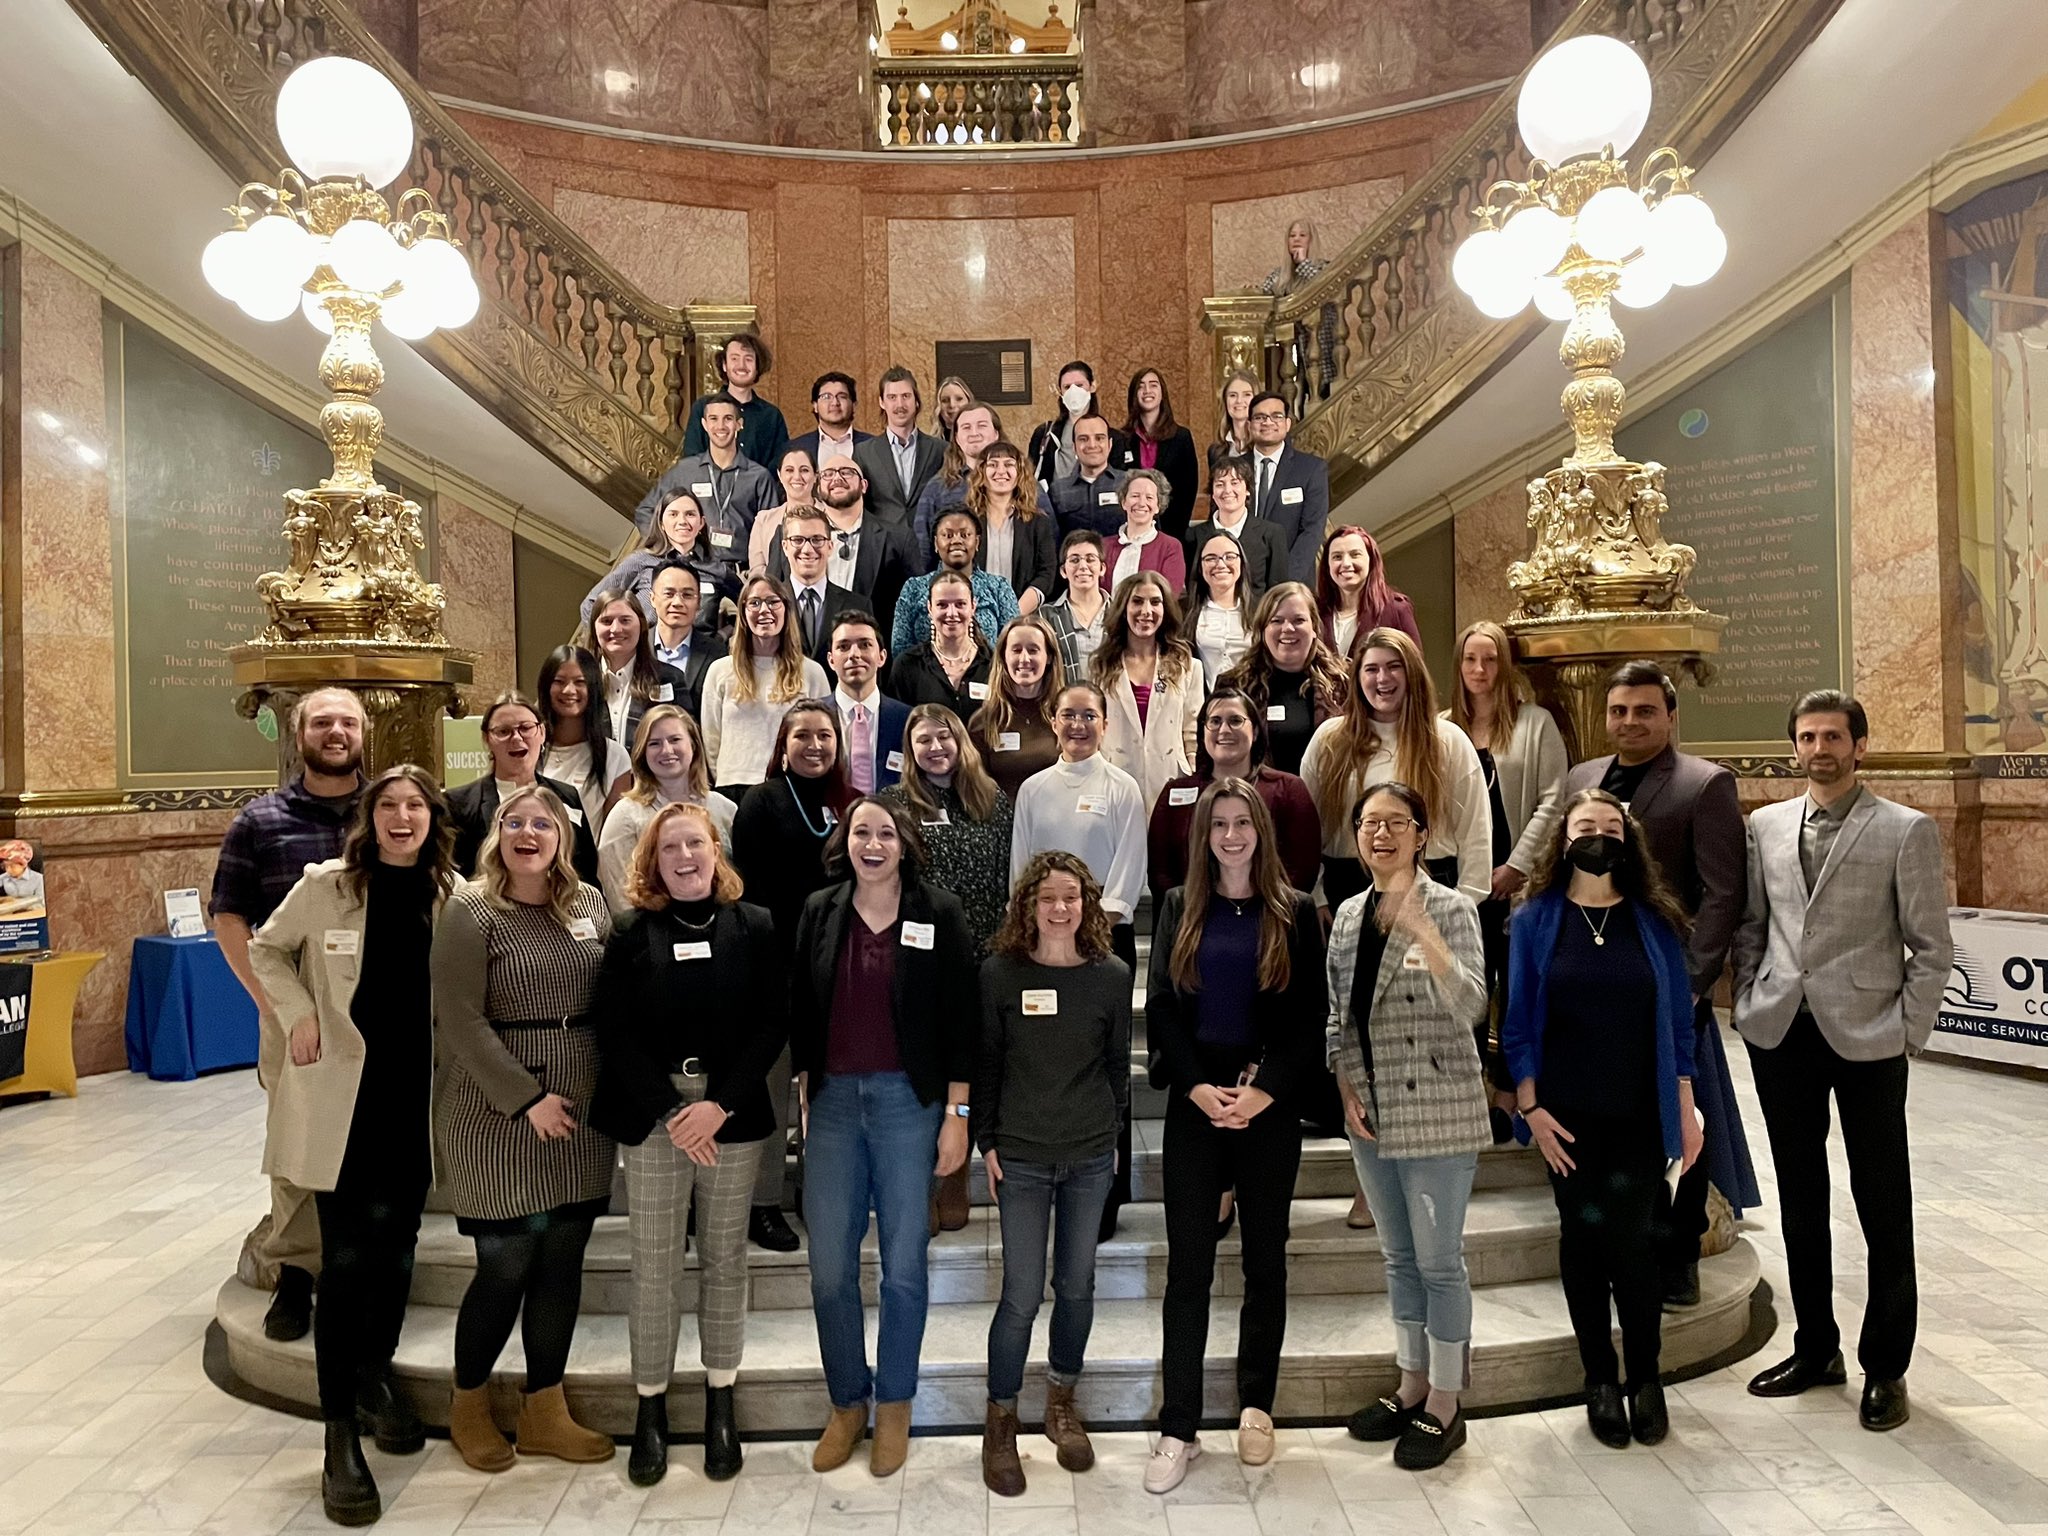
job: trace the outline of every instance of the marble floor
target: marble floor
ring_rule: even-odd
[[[1097,1470],[1077,1477],[1058,1469],[1042,1439],[1027,1442],[1029,1493],[1018,1501],[994,1500],[980,1486],[975,1438],[918,1439],[904,1474],[878,1484],[859,1463],[824,1479],[810,1474],[805,1444],[751,1444],[741,1478],[714,1486],[692,1470],[694,1449],[677,1447],[669,1479],[650,1492],[625,1481],[623,1456],[597,1469],[525,1463],[494,1479],[468,1471],[439,1440],[413,1458],[371,1457],[387,1504],[380,1531],[427,1536],[456,1532],[753,1533],[881,1533],[1265,1536],[1458,1536],[1670,1536],[1907,1530],[1942,1536],[2011,1530],[2048,1534],[2048,1085],[1929,1062],[1915,1069],[1912,1103],[1923,1312],[1910,1425],[1882,1438],[1857,1427],[1853,1386],[1775,1405],[1745,1395],[1743,1378],[1789,1345],[1790,1319],[1760,1359],[1688,1384],[1672,1395],[1673,1436],[1657,1450],[1608,1451],[1592,1440],[1577,1409],[1473,1421],[1469,1448],[1438,1473],[1412,1477],[1335,1429],[1286,1430],[1268,1468],[1242,1469],[1219,1431],[1181,1489],[1163,1501],[1142,1493],[1143,1434],[1101,1435]],[[320,1426],[228,1398],[202,1372],[202,1342],[219,1286],[263,1197],[256,1173],[262,1113],[252,1074],[237,1073],[176,1086],[117,1076],[87,1080],[80,1099],[0,1109],[0,1533],[205,1532],[236,1536],[326,1528],[317,1497]],[[1845,1334],[1857,1328],[1861,1262],[1838,1156],[1838,1260]],[[1774,1289],[1784,1295],[1782,1255],[1769,1205],[1749,1230]],[[1733,1062],[1760,1141],[1744,1061]]]

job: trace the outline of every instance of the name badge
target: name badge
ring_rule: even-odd
[[[564,810],[573,825],[580,827],[584,824],[584,816],[582,810],[575,806],[564,805]]]
[[[969,698],[978,701],[985,701],[989,693],[989,685],[984,682],[970,682],[966,685]]]
[[[1301,487],[1286,487],[1281,489],[1280,498],[1281,503],[1289,505],[1299,504],[1303,501],[1304,493]]]
[[[1403,954],[1402,965],[1403,970],[1427,970],[1428,966],[1426,958],[1419,949],[1412,947]]]
[[[996,752],[1013,752],[1021,750],[1021,732],[999,732],[995,747]]]
[[[1200,793],[1198,787],[1192,786],[1170,788],[1168,792],[1168,805],[1174,807],[1194,805]]]
[[[1028,1016],[1053,1016],[1058,1014],[1058,997],[1056,989],[1024,989],[1021,995],[1022,1013]]]
[[[949,812],[942,808],[937,810],[929,817],[923,819],[921,824],[925,826],[950,826]]]
[[[1114,490],[1098,492],[1098,505],[1120,505],[1120,493]]]
[[[713,597],[716,592],[716,586],[714,582],[700,578],[699,586],[700,590],[700,597],[705,598]]]
[[[1269,704],[1266,713],[1266,719],[1270,722],[1284,722],[1287,715],[1286,706],[1279,704]]]
[[[581,941],[595,940],[597,936],[595,924],[592,919],[580,917],[571,921],[568,926],[568,932],[572,938]]]
[[[1091,795],[1083,795],[1078,798],[1076,806],[1077,813],[1106,816],[1109,808],[1106,797]]]
[[[711,959],[711,948],[708,941],[694,941],[692,942],[678,942],[673,945],[673,959],[679,962]]]
[[[900,751],[890,751],[885,758],[885,767],[887,771],[900,773],[903,769],[905,764],[904,754]]]
[[[709,497],[715,494],[715,488],[713,482],[697,482],[692,484],[691,489],[693,496],[700,498]]]
[[[360,934],[354,929],[329,929],[324,931],[323,948],[326,954],[340,956],[356,956],[359,951]]]
[[[935,930],[933,923],[903,921],[902,926],[902,946],[927,951],[934,950]]]
[[[728,531],[712,531],[709,536],[711,545],[716,548],[729,548],[733,547],[735,540],[734,534]]]
[[[657,702],[667,703],[673,702],[674,696],[673,684],[663,683],[658,687],[655,697]]]

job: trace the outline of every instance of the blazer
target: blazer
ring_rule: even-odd
[[[1187,530],[1200,486],[1200,469],[1191,434],[1185,426],[1177,426],[1173,434],[1158,443],[1155,468],[1168,479],[1171,491],[1167,505],[1161,509],[1158,520],[1161,529],[1180,539]],[[1133,430],[1118,435],[1113,442],[1111,464],[1126,474],[1141,466],[1139,456],[1140,440]]]
[[[924,703],[943,704],[965,722],[986,702],[989,691],[989,679],[994,660],[993,648],[978,647],[976,658],[962,675],[959,690],[953,687],[928,638],[891,658],[886,677],[887,692],[904,701],[906,707]]]
[[[1547,989],[1549,972],[1568,903],[1562,881],[1518,906],[1511,921],[1506,1002],[1500,1027],[1501,1046],[1510,1076],[1516,1082],[1541,1077],[1543,1036],[1549,1020]],[[1665,1157],[1675,1160],[1683,1155],[1678,1079],[1694,1076],[1695,1014],[1686,952],[1678,938],[1655,912],[1638,903],[1634,911],[1656,982],[1658,1024],[1656,1053],[1659,1113]],[[1530,1138],[1526,1123],[1516,1118],[1516,1136],[1525,1146]]]
[[[1180,540],[1160,528],[1152,539],[1140,548],[1137,571],[1155,571],[1162,575],[1177,597],[1185,590],[1187,575],[1186,559]],[[1121,555],[1128,546],[1119,532],[1106,538],[1104,583],[1113,590],[1114,583],[1111,579]]]
[[[472,879],[476,872],[476,861],[500,802],[494,777],[488,771],[481,777],[447,792],[452,822],[456,828],[455,863],[464,876]],[[570,814],[575,827],[572,850],[572,864],[580,880],[594,887],[599,883],[595,837],[582,814],[580,793],[563,782],[537,774],[536,782],[556,794]]]
[[[1168,686],[1157,680],[1142,724],[1131,682],[1121,668],[1107,690],[1107,712],[1101,749],[1104,756],[1138,783],[1148,817],[1168,781],[1192,773],[1200,737],[1199,714],[1205,694],[1204,676],[1199,659],[1191,656],[1178,684]]]
[[[865,506],[855,556],[851,592],[861,600],[849,606],[864,608],[873,613],[880,626],[879,637],[885,645],[892,632],[895,609],[904,583],[923,569],[911,549],[907,529],[880,519],[871,500]],[[778,539],[771,547],[765,564],[769,572],[787,584],[790,578],[787,556]],[[825,658],[821,651],[812,655],[824,666]]]
[[[1014,593],[1020,598],[1028,588],[1037,588],[1042,600],[1049,599],[1061,580],[1058,564],[1059,531],[1056,517],[1047,507],[1045,494],[1041,491],[1036,515],[1027,521],[1012,516],[1011,562],[1009,570],[995,572],[1009,582]],[[978,568],[987,569],[987,551],[985,542],[975,558]]]
[[[729,1117],[715,1138],[722,1143],[750,1142],[772,1135],[777,1125],[765,1081],[788,1037],[787,998],[783,959],[769,912],[754,904],[736,902],[719,906],[707,933],[686,930],[671,910],[634,912],[614,928],[606,947],[593,1005],[601,1063],[588,1117],[592,1126],[622,1144],[639,1145],[683,1103],[670,1078],[670,1037],[683,1026],[706,1079],[706,1097],[725,1108]],[[710,955],[702,959],[677,959],[677,950],[690,941],[709,941]],[[697,1006],[714,979],[723,1019]]]
[[[1288,578],[1288,545],[1278,525],[1266,518],[1249,514],[1234,532],[1243,558],[1242,584],[1252,599]],[[1212,518],[1188,524],[1183,543],[1186,567],[1191,585],[1199,578],[1199,558],[1202,546],[1216,534],[1232,532],[1218,527]]]
[[[967,506],[967,480],[949,487],[936,477],[926,488],[912,513],[909,540],[917,560],[916,571],[921,574],[936,571],[938,562],[934,539],[937,522],[942,513]],[[1057,544],[1066,531],[1058,519],[1054,503],[1045,489],[1032,483],[1027,488],[1035,498],[1039,519],[1046,523],[1053,551],[1048,568],[1057,562]],[[986,535],[984,530],[981,550],[977,552],[977,565],[985,569]],[[1020,481],[1017,494],[1026,493],[1027,483]]]
[[[1450,1156],[1481,1151],[1492,1143],[1486,1083],[1473,1030],[1488,1008],[1484,953],[1476,906],[1460,891],[1439,884],[1419,870],[1412,892],[1444,937],[1454,964],[1445,977],[1407,963],[1412,941],[1398,931],[1388,932],[1374,983],[1368,1028],[1374,1067],[1368,1074],[1351,1000],[1358,962],[1359,940],[1371,895],[1368,889],[1340,904],[1332,925],[1328,955],[1328,1035],[1335,1045],[1334,1066],[1369,1109],[1379,1155],[1395,1159]]]
[[[681,669],[665,663],[661,664],[667,672],[674,673],[682,679],[674,701],[694,718],[699,718],[704,678],[713,662],[730,652],[714,631],[699,629],[695,633]]]
[[[1289,940],[1289,981],[1280,992],[1260,990],[1252,1009],[1259,1044],[1257,1085],[1280,1101],[1265,1113],[1296,1113],[1306,1108],[1324,1074],[1323,1020],[1327,1010],[1322,928],[1311,898],[1296,891]],[[1173,981],[1169,962],[1184,914],[1185,886],[1168,891],[1156,914],[1150,953],[1145,1021],[1147,1038],[1157,1054],[1153,1082],[1183,1096],[1197,1086],[1213,1081],[1196,1040],[1197,1018],[1194,994],[1183,993]]]
[[[1930,1035],[1953,961],[1940,841],[1933,821],[1924,813],[1882,798],[1866,785],[1845,819],[1809,892],[1798,853],[1801,828],[1810,802],[1807,796],[1759,807],[1749,820],[1746,908],[1733,945],[1734,1026],[1751,1045],[1766,1049],[1779,1046],[1803,1002],[1836,1054],[1853,1061],[1883,1060],[1923,1049]]]
[[[908,754],[905,738],[910,705],[879,692],[868,702],[876,717],[873,748],[874,788],[878,791],[898,783]],[[851,750],[851,723],[842,717],[842,727]]]
[[[913,480],[907,489],[902,485],[886,433],[855,443],[854,460],[866,478],[865,506],[883,521],[900,528],[908,528],[911,508],[915,506],[926,485],[938,474],[944,462],[945,446],[939,437],[920,431],[915,436]]]
[[[624,732],[619,740],[630,754],[639,726],[649,709],[660,703],[672,703],[687,710],[694,715],[689,680],[684,672],[667,664],[656,661],[656,670],[658,681],[656,694],[653,698],[634,695],[629,698]],[[669,690],[666,698],[660,695],[663,688]],[[696,647],[693,643],[691,660],[695,658]]]
[[[1646,773],[1630,805],[1630,815],[1641,822],[1651,853],[1693,920],[1687,946],[1694,995],[1703,997],[1719,978],[1743,912],[1745,896],[1745,833],[1733,774],[1724,766],[1667,747]],[[1599,786],[1615,759],[1612,754],[1576,764],[1566,776],[1565,799],[1585,788]]]
[[[1508,749],[1492,753],[1512,845],[1507,863],[1527,877],[1556,837],[1569,759],[1556,721],[1544,706],[1529,700],[1519,707]]]
[[[899,910],[900,920],[932,925],[934,943],[929,949],[899,944],[893,973],[892,1008],[899,1058],[922,1105],[944,1100],[951,1082],[971,1083],[979,1044],[980,1004],[976,945],[959,900],[948,891],[921,880],[904,879]],[[853,913],[853,881],[827,886],[809,897],[799,920],[790,998],[792,1068],[808,1075],[813,1096],[826,1075],[827,1039],[839,958]]]
[[[1253,515],[1266,517],[1277,526],[1289,550],[1288,577],[1314,586],[1316,561],[1330,512],[1327,461],[1297,449],[1290,441],[1283,444],[1267,495],[1252,506]],[[1252,454],[1253,494],[1257,496],[1258,459]]]
[[[830,675],[829,655],[832,630],[839,615],[846,612],[872,611],[869,601],[858,593],[836,586],[828,581],[825,586],[819,622],[810,644],[805,647],[805,654]],[[800,594],[799,606],[791,611],[792,620],[801,624]],[[885,644],[889,632],[885,629],[878,632],[878,640]],[[788,581],[786,574],[781,579]]]
[[[814,467],[818,466],[822,437],[820,429],[814,429],[789,439],[781,452],[785,453],[790,449],[802,449],[808,454]],[[854,429],[852,447],[856,454],[861,444],[872,439],[874,434]],[[844,453],[835,456],[846,457]]]

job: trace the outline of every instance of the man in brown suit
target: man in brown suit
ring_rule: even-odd
[[[1695,1003],[1695,1098],[1705,1118],[1706,1148],[1678,1185],[1660,1258],[1668,1307],[1697,1303],[1699,1241],[1706,1229],[1706,1186],[1715,1182],[1738,1209],[1761,1203],[1709,998],[1742,917],[1746,893],[1746,837],[1733,774],[1725,767],[1676,750],[1677,692],[1669,677],[1653,661],[1635,660],[1621,664],[1609,678],[1605,722],[1615,753],[1580,762],[1567,775],[1566,795],[1597,786],[1615,794],[1639,823],[1660,869],[1693,920],[1686,951]]]

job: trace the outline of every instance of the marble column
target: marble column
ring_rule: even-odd
[[[1181,139],[1187,135],[1186,28],[1184,0],[1095,0],[1084,30],[1083,114],[1093,142],[1101,145],[1155,143]]]
[[[869,146],[865,108],[856,82],[867,55],[868,11],[855,0],[767,0],[768,24],[767,74],[770,143],[803,148],[856,149]]]

